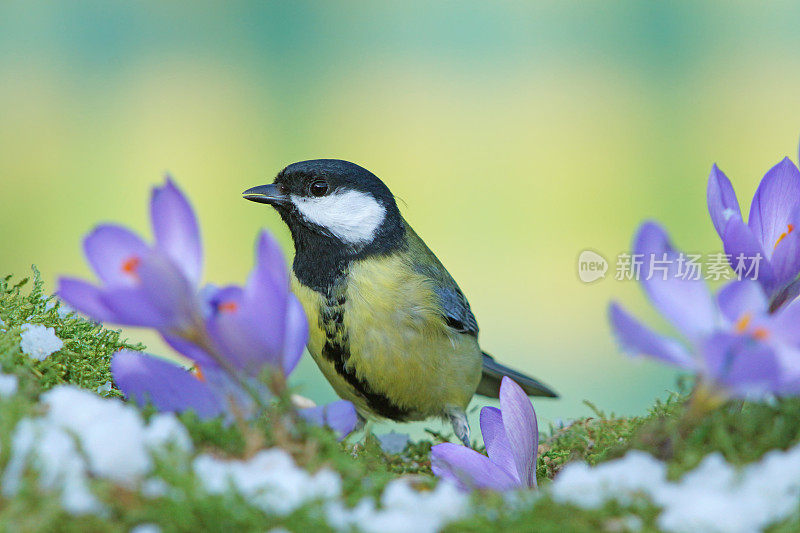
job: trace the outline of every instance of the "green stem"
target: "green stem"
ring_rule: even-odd
[[[688,401],[688,407],[681,418],[681,425],[685,430],[693,427],[712,411],[723,405],[727,401],[727,397],[717,389],[709,385],[702,381],[698,381]]]
[[[258,391],[254,388],[250,382],[242,377],[240,372],[230,364],[230,362],[220,353],[202,325],[195,325],[194,327],[177,332],[178,336],[197,345],[207,352],[222,369],[251,397],[260,411],[265,412],[267,407]]]

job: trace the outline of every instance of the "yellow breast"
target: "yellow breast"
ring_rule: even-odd
[[[340,396],[353,402],[363,416],[380,416],[412,420],[441,415],[448,406],[466,408],[480,378],[482,356],[475,337],[456,332],[446,325],[430,279],[415,272],[400,253],[388,256],[353,262],[346,274],[346,280],[325,296],[302,285],[293,276],[292,287],[308,314],[311,331],[309,351],[326,377]],[[404,415],[381,408],[382,396]],[[337,366],[334,358],[343,354],[346,360]],[[346,346],[346,353],[342,354],[331,346]]]

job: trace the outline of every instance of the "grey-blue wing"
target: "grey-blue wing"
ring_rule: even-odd
[[[438,286],[435,291],[439,297],[447,324],[452,328],[462,333],[468,334],[477,337],[479,330],[477,322],[464,295],[457,286]]]
[[[479,328],[468,301],[452,277],[438,259],[410,227],[406,224],[407,242],[410,249],[410,255],[414,260],[414,269],[429,278],[439,299],[445,321],[452,328],[462,333],[474,336],[478,335]]]

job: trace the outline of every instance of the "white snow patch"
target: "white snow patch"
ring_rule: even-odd
[[[435,533],[449,523],[465,516],[467,512],[469,497],[457,489],[454,484],[446,481],[440,482],[434,491],[415,491],[407,478],[400,478],[387,485],[381,498],[381,508],[377,510],[374,500],[365,497],[352,509],[346,507],[339,501],[329,503],[326,507],[326,516],[330,525],[340,531],[349,531],[354,528],[365,533],[388,533],[412,531],[416,533]]]
[[[141,486],[140,489],[141,494],[147,498],[155,499],[167,496],[172,492],[172,488],[167,482],[160,478],[151,478],[144,481]]]
[[[185,426],[181,424],[177,417],[174,413],[159,413],[152,417],[145,431],[145,445],[152,451],[162,450],[167,448],[173,446],[182,451],[188,453],[192,452],[193,446],[190,436]]]
[[[23,352],[33,358],[39,360],[43,360],[63,347],[63,341],[56,336],[54,328],[36,324],[23,324],[21,328],[21,341],[20,346]]]
[[[173,415],[161,414],[154,416],[149,425],[145,424],[140,414],[135,408],[116,399],[105,399],[77,387],[61,385],[42,395],[42,403],[48,407],[47,415],[22,420],[14,430],[11,457],[2,479],[2,493],[7,496],[16,495],[25,472],[30,466],[37,472],[39,485],[44,489],[59,492],[64,509],[73,514],[100,513],[104,508],[89,489],[89,476],[111,480],[121,485],[132,488],[139,484],[151,470],[153,464],[150,453],[168,446],[187,452],[191,450],[192,445],[186,430]]]
[[[0,373],[0,397],[8,397],[13,396],[16,392],[18,388],[18,380],[17,376],[13,375]]]
[[[583,508],[594,509],[613,499],[627,506],[637,498],[646,497],[663,510],[656,521],[659,528],[670,533],[696,532],[745,533],[761,531],[795,513],[800,495],[800,445],[787,451],[774,450],[768,453],[759,461],[738,470],[729,465],[719,453],[710,454],[692,471],[676,482],[667,481],[665,474],[665,465],[641,452],[630,452],[621,459],[604,463],[593,468],[581,463],[573,463],[566,466],[551,485],[551,494],[556,501],[574,504]]]
[[[103,506],[89,490],[86,461],[80,453],[72,436],[42,419],[24,419],[17,425],[12,439],[11,456],[2,479],[2,494],[7,497],[13,497],[19,490],[24,472],[28,466],[32,466],[38,473],[38,483],[42,489],[60,492],[62,506],[69,513],[77,515],[102,512]]]
[[[144,445],[145,427],[140,414],[135,408],[116,399],[103,399],[90,392],[75,387],[59,386],[43,395],[44,402],[50,409],[47,417],[51,423],[75,435],[78,439],[87,458],[90,471],[94,475],[129,485],[143,477],[151,469],[151,460]]]
[[[646,453],[638,451],[631,451],[621,459],[604,463],[592,468],[584,463],[572,463],[565,466],[551,486],[551,493],[555,501],[563,503],[571,503],[587,509],[595,509],[601,507],[606,500],[615,499],[624,504],[630,503],[636,496],[649,495],[651,488],[662,486],[666,480],[666,466]]]
[[[132,528],[128,533],[161,533],[162,529],[157,524],[147,523],[145,524],[140,524]]]
[[[67,318],[70,314],[75,312],[73,308],[61,301],[56,298],[57,297],[53,297],[47,301],[45,305],[45,310],[48,311],[54,308],[58,304],[59,306],[56,312],[58,317],[62,319]]]
[[[208,492],[212,494],[221,494],[232,488],[248,499],[255,506],[266,512],[284,516],[289,514],[308,502],[337,498],[341,493],[341,480],[338,474],[328,469],[321,469],[313,475],[297,467],[291,457],[284,451],[276,448],[261,451],[248,460],[235,460],[225,461],[206,454],[198,456],[193,463],[194,472]]]

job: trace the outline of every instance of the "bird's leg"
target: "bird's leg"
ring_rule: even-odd
[[[368,420],[359,413],[357,411],[357,420],[356,424],[351,432],[346,436],[349,438],[354,435],[364,430],[368,422]],[[365,432],[358,441],[353,444],[352,451],[352,455],[355,459],[357,457],[360,450],[363,447],[367,437],[367,433]]]
[[[470,430],[466,414],[462,408],[451,407],[447,409],[446,413],[451,423],[456,436],[461,440],[464,445],[471,448],[470,437]]]

